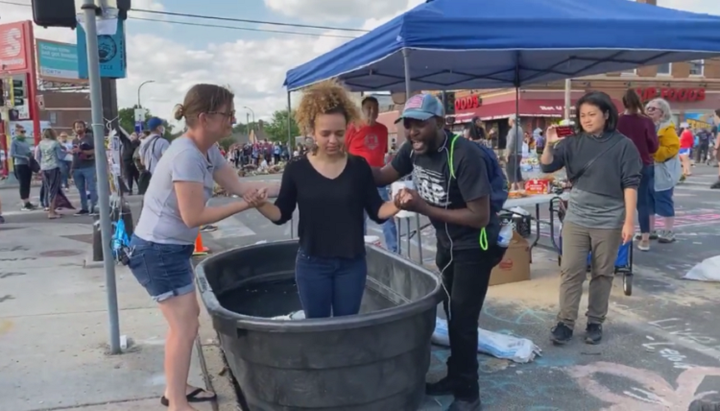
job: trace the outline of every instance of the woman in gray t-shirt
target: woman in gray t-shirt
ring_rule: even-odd
[[[263,184],[241,182],[233,169],[224,160],[216,144],[220,140],[231,133],[234,116],[233,94],[229,90],[215,85],[199,84],[189,90],[182,105],[176,106],[175,119],[184,119],[188,128],[186,134],[174,140],[155,166],[144,200],[141,216],[130,243],[131,252],[128,265],[139,282],[158,304],[170,327],[166,343],[165,365],[167,386],[160,403],[179,411],[194,410],[188,403],[213,400],[216,394],[187,385],[193,343],[197,335],[199,309],[195,292],[193,269],[190,261],[200,226],[215,223],[252,207],[243,200],[220,206],[207,206],[216,182],[228,192],[242,196],[254,190],[273,191],[270,195],[276,195],[277,187],[270,190]]]

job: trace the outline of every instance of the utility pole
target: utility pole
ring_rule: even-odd
[[[83,0],[82,9],[84,16],[87,46],[88,62],[88,68],[93,132],[95,151],[95,160],[97,175],[100,228],[102,241],[103,261],[105,272],[106,292],[108,307],[110,343],[110,354],[121,354],[118,305],[116,284],[115,261],[111,248],[112,236],[112,228],[110,212],[110,196],[107,158],[104,141],[105,131],[105,125],[103,119],[103,105],[98,48],[98,36],[96,18],[97,7],[94,0]]]

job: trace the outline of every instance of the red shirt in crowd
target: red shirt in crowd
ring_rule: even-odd
[[[350,125],[346,133],[345,140],[345,144],[349,153],[358,156],[364,157],[371,167],[384,167],[384,158],[388,148],[388,130],[385,125],[376,122],[373,126],[365,124],[360,126]]]
[[[693,147],[694,143],[694,137],[692,133],[689,129],[685,129],[681,134],[680,139],[680,148],[683,149],[690,149]]]
[[[657,133],[654,124],[651,119],[643,115],[635,114],[624,114],[619,117],[617,129],[622,134],[631,139],[637,148],[642,159],[643,165],[652,165],[654,162],[652,155],[658,150],[659,145]]]

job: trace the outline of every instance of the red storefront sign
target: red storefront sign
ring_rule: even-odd
[[[482,98],[478,95],[471,95],[465,97],[457,98],[454,103],[456,111],[476,109],[482,105]]]
[[[27,47],[27,40],[26,27],[30,22],[18,22],[0,25],[0,71],[6,73],[28,70],[30,67],[30,60],[28,53],[32,49]]]
[[[636,90],[643,101],[648,101],[654,98],[662,98],[669,101],[678,102],[696,102],[705,100],[705,90],[701,88],[661,88],[650,87],[646,88],[639,88]]]

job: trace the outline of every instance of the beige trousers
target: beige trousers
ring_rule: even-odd
[[[569,222],[564,222],[562,230],[562,247],[561,280],[559,298],[560,309],[557,320],[572,328],[577,320],[579,307],[583,290],[583,284],[587,275],[587,256],[591,251],[591,279],[589,284],[588,307],[586,315],[589,323],[601,324],[605,319],[608,311],[609,299],[615,274],[615,263],[622,240],[621,235],[622,229],[595,229],[583,227]]]

